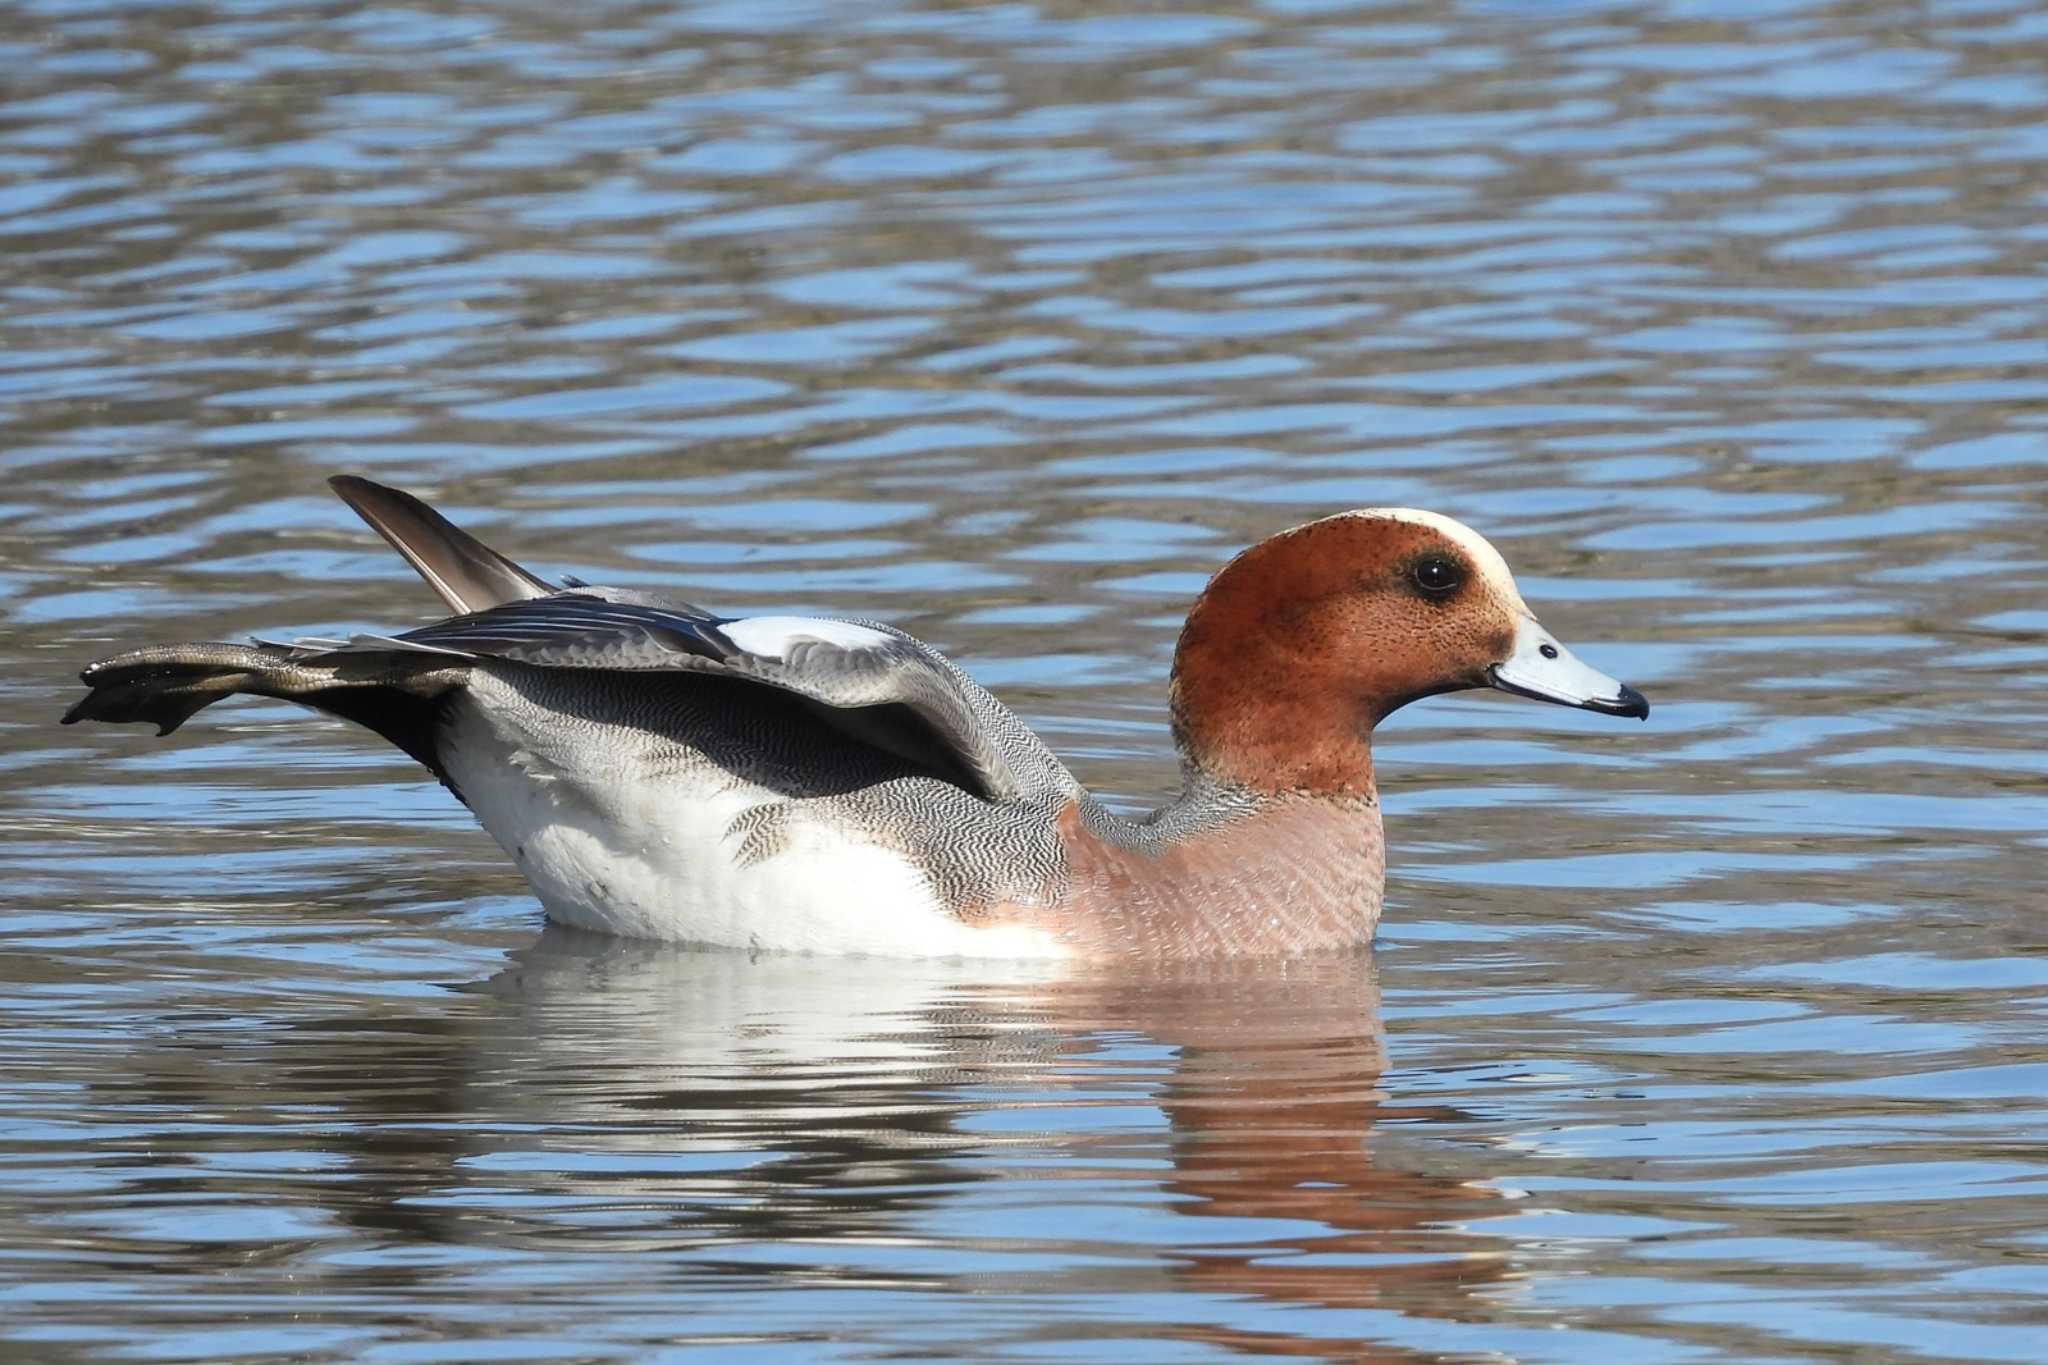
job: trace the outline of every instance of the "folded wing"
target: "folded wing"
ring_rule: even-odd
[[[723,618],[682,603],[657,603],[644,595],[589,588],[510,602],[393,636],[358,637],[341,652],[405,650],[513,662],[536,667],[635,672],[680,672],[737,678],[781,691],[849,736],[940,774],[991,802],[1018,800],[1022,785],[955,671],[925,645],[898,631],[872,623],[794,616]]]

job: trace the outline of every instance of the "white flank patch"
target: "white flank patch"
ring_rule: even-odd
[[[891,643],[894,637],[868,627],[828,619],[781,616],[764,616],[734,620],[716,628],[744,651],[760,656],[785,659],[792,646],[801,641],[816,641],[851,650],[875,647]]]
[[[480,822],[521,868],[553,919],[577,927],[632,937],[774,951],[914,957],[1057,958],[1067,950],[1043,931],[1018,927],[974,928],[950,913],[908,859],[833,826],[825,815],[807,819],[800,801],[781,829],[781,846],[767,858],[743,864],[733,822],[757,806],[786,804],[786,798],[712,770],[661,775],[623,774],[605,730],[574,722],[552,723],[481,670],[470,675],[471,700],[443,743],[444,762]]]

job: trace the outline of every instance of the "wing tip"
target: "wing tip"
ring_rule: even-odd
[[[415,495],[355,474],[339,474],[328,477],[327,484],[342,501],[406,559],[443,601],[456,612],[471,612],[507,602],[551,595],[560,589],[482,543]]]

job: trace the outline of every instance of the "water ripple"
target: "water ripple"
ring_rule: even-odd
[[[392,8],[313,19],[280,4],[125,8],[23,5],[0,94],[0,612],[11,648],[0,684],[0,927],[4,1337],[15,1349],[162,1359],[724,1355],[1608,1360],[2039,1359],[2044,963],[2033,893],[2043,840],[2044,458],[2041,14],[2014,2],[1887,7],[1223,3],[1196,10],[610,3],[571,22],[533,7]],[[1403,711],[1380,738],[1394,880],[1376,962],[1065,984],[952,967],[757,961],[543,935],[526,890],[447,797],[360,736],[267,702],[208,712],[175,740],[52,729],[79,662],[123,642],[408,624],[432,609],[409,574],[322,493],[323,476],[355,467],[423,491],[541,570],[677,588],[729,607],[871,613],[932,638],[1005,694],[1112,802],[1143,805],[1174,785],[1160,686],[1184,602],[1237,546],[1345,505],[1438,506],[1494,535],[1552,628],[1658,702],[1647,728],[1466,697]]]

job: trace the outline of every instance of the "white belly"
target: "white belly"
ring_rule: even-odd
[[[950,912],[910,860],[832,822],[811,803],[797,802],[709,767],[651,778],[605,770],[601,756],[578,751],[574,734],[523,733],[516,709],[490,706],[496,683],[479,672],[470,684],[480,706],[462,708],[443,745],[442,760],[479,821],[517,863],[553,919],[576,927],[632,937],[779,951],[919,957],[1043,958],[1065,956],[1064,947],[1041,931],[1012,926],[975,928]],[[741,817],[764,806],[790,806],[767,856],[744,856]]]

